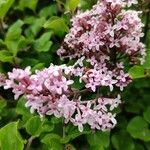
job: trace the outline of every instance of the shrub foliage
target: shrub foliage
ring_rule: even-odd
[[[146,54],[145,62],[140,65],[139,61],[133,57],[131,62],[128,57],[123,59],[125,67],[124,71],[129,74],[133,80],[120,95],[122,100],[121,104],[111,112],[116,115],[117,125],[110,131],[104,131],[92,129],[87,125],[84,125],[84,131],[81,127],[77,127],[70,123],[65,124],[63,118],[58,118],[53,116],[41,117],[44,114],[35,112],[31,113],[29,109],[24,106],[27,105],[25,97],[18,94],[19,100],[14,100],[14,96],[10,89],[4,90],[3,86],[0,89],[0,149],[5,150],[30,150],[51,150],[49,149],[58,150],[74,150],[78,149],[99,150],[150,150],[150,95],[150,40],[150,2],[139,0],[137,5],[131,6],[132,10],[141,11],[140,16],[144,25],[143,28],[144,35],[140,41],[146,45]],[[93,5],[97,3],[97,0],[57,0],[53,1],[45,0],[0,0],[0,72],[4,74],[0,75],[0,87],[6,77],[4,75],[16,68],[25,68],[31,65],[31,72],[34,74],[37,70],[41,70],[50,66],[51,63],[58,65],[66,64],[68,66],[73,66],[76,62],[73,56],[71,59],[63,55],[61,59],[57,54],[61,55],[60,51],[66,48],[65,44],[72,45],[72,42],[78,42],[69,39],[75,35],[70,35],[64,40],[66,34],[70,31],[72,24],[71,19],[79,11],[85,11],[92,8]],[[83,83],[78,82],[78,78],[74,77],[73,89],[83,90]],[[77,54],[77,52],[80,56],[83,46],[81,50],[75,51],[67,47],[67,55]],[[90,99],[96,97],[97,94],[87,92],[82,98]],[[101,95],[108,95],[108,89],[102,88],[96,92]],[[119,89],[115,88],[112,95],[109,93],[113,97],[120,93]],[[80,40],[86,45],[90,46],[84,38],[83,36]],[[86,83],[89,78],[89,71],[88,75],[82,80]],[[89,66],[88,62],[83,61],[84,65]],[[81,20],[81,24],[85,27],[84,20]],[[114,61],[112,55],[110,60],[112,64]],[[77,28],[71,30],[74,34]],[[56,91],[57,95],[61,93],[61,91]],[[126,6],[124,10],[128,10]],[[17,73],[17,69],[13,71]],[[95,92],[95,88],[91,90]],[[131,40],[128,39],[128,44]],[[72,84],[71,79],[69,84]],[[57,51],[60,47],[61,50]],[[134,26],[138,28],[140,26]],[[111,34],[109,31],[107,34]]]

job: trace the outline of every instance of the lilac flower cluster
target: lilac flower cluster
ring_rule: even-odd
[[[50,67],[45,69],[41,71],[37,71],[35,74],[31,75],[30,67],[25,68],[25,70],[19,69],[13,69],[13,71],[8,73],[8,78],[5,82],[4,88],[7,89],[12,88],[15,95],[15,99],[18,99],[19,96],[24,94],[27,100],[26,107],[30,107],[31,112],[37,111],[42,118],[45,115],[53,115],[56,117],[62,117],[65,119],[65,123],[72,122],[76,126],[78,126],[80,132],[84,131],[83,130],[83,124],[89,124],[92,129],[99,129],[104,130],[112,128],[116,123],[115,116],[108,111],[110,111],[117,107],[120,102],[120,96],[114,99],[108,98],[100,98],[88,101],[81,101],[80,98],[73,98],[72,95],[73,92],[71,88],[73,81],[69,79],[70,74],[74,73],[74,69],[70,67],[70,70],[66,65],[58,66],[51,65]],[[108,110],[108,105],[110,107]]]
[[[94,92],[96,91],[97,87],[105,86],[110,88],[110,91],[113,91],[114,86],[119,87],[122,92],[123,90],[123,88],[127,86],[131,81],[131,78],[128,73],[124,73],[122,63],[120,63],[115,66],[118,66],[111,71],[106,67],[106,63],[101,63],[99,66],[95,65],[93,69],[89,69],[81,78],[81,80],[82,80],[86,83],[85,87],[88,88],[89,88]],[[98,65],[98,62],[97,63]]]
[[[60,56],[64,56],[66,55],[71,58],[80,58],[81,56],[85,56],[90,60],[93,56],[97,60],[99,56],[103,56],[108,58],[110,60],[113,56],[112,57],[113,51],[116,55],[116,59],[122,56],[126,55],[131,59],[142,54],[141,63],[143,63],[145,55],[145,45],[139,41],[143,35],[142,30],[143,25],[138,15],[141,13],[133,10],[125,10],[125,7],[129,5],[129,6],[133,3],[137,3],[137,0],[101,0],[89,11],[84,12],[77,15],[72,19],[72,27],[69,32],[66,36],[63,43],[61,48],[57,51]]]
[[[66,36],[63,42],[61,48],[57,52],[59,56],[64,57],[68,57],[71,59],[80,59],[84,57],[85,61],[89,62],[89,67],[87,72],[85,74],[83,67],[81,66],[77,69],[80,70],[80,75],[84,75],[80,78],[86,83],[85,88],[91,88],[95,92],[97,87],[102,86],[109,86],[111,92],[114,86],[119,87],[121,91],[131,82],[131,78],[128,74],[124,72],[124,63],[123,65],[124,58],[128,58],[130,64],[136,60],[140,60],[141,64],[144,63],[145,56],[146,54],[145,50],[145,46],[141,41],[140,43],[140,38],[144,35],[142,32],[143,23],[139,17],[140,12],[132,10],[126,10],[126,7],[130,6],[133,4],[137,4],[137,0],[102,0],[95,4],[92,9],[85,12],[77,14],[72,20],[72,27],[69,32]]]
[[[94,57],[94,59],[98,60],[100,56],[106,57],[115,63],[118,59],[124,56],[128,56],[131,61],[134,57],[141,56],[140,60],[143,64],[145,55],[146,55],[145,50],[145,45],[139,41],[143,35],[142,30],[143,25],[139,16],[140,12],[132,10],[125,10],[126,7],[137,3],[137,0],[102,0],[92,7],[94,8],[83,13],[80,13],[72,19],[72,27],[69,33],[67,34],[61,47],[58,51],[59,56],[67,56],[71,58],[79,58],[82,56],[86,56],[87,59],[90,59]],[[114,59],[114,55],[116,55],[115,57]]]
[[[79,131],[82,132],[84,124],[88,124],[92,129],[104,130],[108,130],[114,127],[116,123],[115,115],[111,111],[121,103],[120,99],[120,95],[114,97],[113,89],[119,87],[121,91],[131,82],[131,78],[128,73],[123,72],[125,71],[123,62],[124,58],[128,58],[129,62],[136,58],[139,58],[142,64],[144,62],[145,52],[145,48],[144,44],[140,42],[140,38],[143,36],[142,29],[143,24],[138,16],[140,13],[132,10],[125,10],[125,7],[138,3],[136,0],[101,0],[90,10],[75,16],[72,20],[72,27],[69,33],[67,34],[61,47],[58,51],[59,56],[77,60],[73,66],[68,66],[64,65],[58,66],[51,64],[50,67],[41,71],[37,71],[32,75],[30,66],[24,69],[13,69],[13,71],[8,73],[8,77],[3,84],[5,89],[12,88],[16,100],[23,94],[27,98],[26,107],[30,107],[31,112],[36,111],[42,117],[46,115],[53,115],[58,118],[63,117],[66,124],[70,122],[74,125],[78,127]],[[95,98],[89,100],[83,99],[82,94],[84,90],[95,94],[97,91]],[[78,89],[74,89],[74,77],[78,77],[79,81],[84,83],[84,88],[80,90]],[[102,87],[107,87],[108,93],[107,98],[104,96],[99,94],[99,89]],[[142,59],[138,57],[142,55]]]

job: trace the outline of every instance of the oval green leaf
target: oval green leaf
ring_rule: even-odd
[[[18,122],[12,122],[8,124],[7,125],[0,129],[0,149],[3,150],[23,150],[25,141],[22,139],[19,133],[17,128],[18,124]]]

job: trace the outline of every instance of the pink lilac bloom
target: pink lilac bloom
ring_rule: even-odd
[[[29,67],[22,69],[17,69],[17,75],[15,70],[8,73],[8,79],[6,80],[4,88],[12,88],[15,95],[15,99],[21,95],[25,94],[25,98],[27,99],[25,106],[30,108],[31,113],[36,112],[42,117],[46,115],[49,116],[53,115],[58,118],[63,117],[66,124],[69,122],[73,122],[73,125],[78,126],[79,131],[82,132],[85,124],[88,124],[92,129],[96,129],[103,130],[103,128],[108,129],[115,126],[115,119],[109,110],[106,109],[106,107],[110,106],[112,110],[119,105],[121,99],[115,98],[109,99],[109,102],[105,97],[106,101],[104,103],[100,103],[99,98],[98,100],[82,101],[81,98],[77,99],[73,99],[70,95],[72,91],[70,86],[73,84],[72,80],[68,79],[65,74],[65,70],[68,67],[63,65],[61,66],[55,66],[51,64],[50,67],[40,71],[36,71],[35,74],[31,74]],[[106,120],[101,116],[106,115]],[[13,84],[9,84],[9,80],[11,83]]]
[[[69,33],[67,34],[61,47],[58,51],[58,54],[62,57],[67,56],[71,59],[78,59],[76,64],[81,63],[80,67],[82,68],[82,63],[83,59],[91,64],[90,68],[85,71],[87,69],[78,69],[80,72],[73,73],[76,75],[81,77],[80,80],[85,82],[85,87],[90,89],[95,92],[97,87],[102,86],[108,86],[111,92],[114,88],[114,86],[119,87],[121,90],[129,84],[131,80],[130,76],[124,72],[123,67],[124,69],[123,62],[121,68],[117,65],[122,62],[118,62],[116,60],[121,60],[120,58],[124,57],[128,57],[131,62],[136,56],[143,65],[146,54],[145,51],[145,46],[141,41],[140,43],[140,38],[143,37],[142,29],[143,25],[139,16],[142,13],[134,10],[127,10],[124,8],[129,7],[133,4],[137,4],[137,0],[102,0],[95,4],[92,9],[87,11],[83,13],[79,13],[72,18],[72,26]],[[126,81],[121,80],[120,77],[126,78]],[[109,71],[113,74],[108,74]]]
[[[77,126],[78,126],[78,129],[81,133],[83,130],[83,124],[87,123],[85,122],[87,121],[83,118],[82,117],[80,113],[78,115],[77,113],[73,122],[74,125]]]
[[[15,99],[18,99],[20,95],[24,94],[25,93],[26,93],[27,88],[30,84],[31,83],[30,78],[31,71],[29,70],[32,68],[28,67],[23,70],[21,69],[13,69],[13,71],[12,72],[8,72],[8,80],[7,78],[6,82],[4,86],[4,89],[7,89],[12,88],[14,93],[15,93]]]
[[[69,120],[69,118],[70,120],[72,116],[75,112],[76,108],[76,102],[72,101],[69,100],[66,95],[61,95],[63,96],[59,99],[58,108],[60,112],[60,114],[62,114],[64,116],[66,124],[68,122]]]
[[[102,86],[106,86],[110,88],[110,91],[112,91],[115,84],[116,82],[117,84],[117,80],[113,79],[114,78],[114,74],[113,76],[112,72],[110,72],[107,70],[108,71],[104,71],[101,69],[90,69],[90,70],[86,72],[87,73],[83,75],[81,79],[86,83],[85,87],[87,88],[91,88],[91,90],[95,92],[96,91],[96,87]]]
[[[117,47],[117,53],[124,53],[128,55],[134,53],[134,56],[142,55],[144,60],[145,54],[145,48],[143,44],[138,40],[143,36],[142,29],[143,25],[139,16],[140,12],[132,10],[127,10],[123,9],[127,6],[138,3],[136,0],[130,0],[126,1],[120,0],[102,0],[97,3],[89,12],[89,10],[83,13],[80,13],[72,19],[72,27],[69,32],[66,36],[62,45],[62,46],[58,52],[60,56],[67,55],[71,58],[86,56],[87,60],[91,57],[95,57],[97,61],[96,56],[101,55],[99,56],[111,55],[112,48]],[[136,47],[130,47],[130,43],[135,43]],[[127,41],[125,43],[125,37]],[[106,47],[107,44],[108,50]]]

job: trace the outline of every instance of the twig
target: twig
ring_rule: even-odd
[[[34,140],[35,137],[31,136],[28,140],[25,150],[30,150],[31,145],[33,140]]]
[[[2,34],[4,34],[4,30],[3,21],[4,20],[0,19],[0,30]]]
[[[84,89],[82,90],[71,90],[73,91],[70,95],[70,96],[74,96],[77,97],[81,95],[87,94],[88,93],[92,91],[89,89]]]
[[[146,12],[146,22],[144,30],[144,38],[143,38],[145,42],[146,40],[149,27],[150,15],[150,10]],[[150,8],[150,4],[149,2],[149,6]]]
[[[56,0],[58,7],[59,11],[62,12],[63,12],[62,6],[64,6],[64,3],[62,1],[58,0]]]

